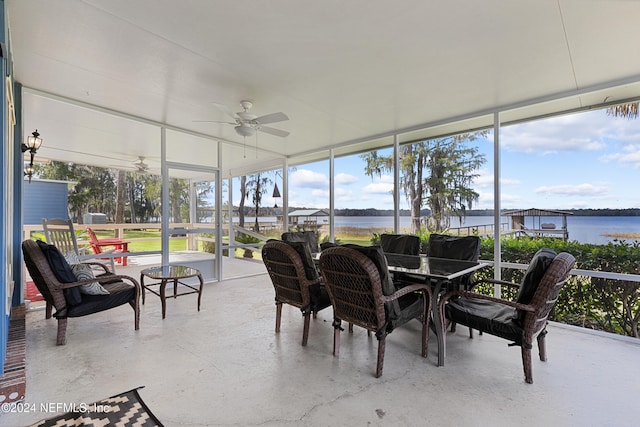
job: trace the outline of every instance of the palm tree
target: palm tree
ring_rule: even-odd
[[[639,102],[622,104],[621,104],[610,107],[607,108],[607,114],[615,117],[619,117],[631,119],[636,119],[639,115]]]

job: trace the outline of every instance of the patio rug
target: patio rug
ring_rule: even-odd
[[[76,404],[73,411],[48,419],[40,421],[30,427],[56,426],[56,427],[79,426],[131,426],[150,427],[157,426],[162,427],[163,425],[152,413],[139,395],[138,390],[144,387],[140,387],[111,397],[91,404]]]
[[[25,299],[27,299],[31,301],[31,302],[42,301],[44,300],[44,297],[43,297],[33,281],[28,281],[25,283],[26,287],[26,294]]]

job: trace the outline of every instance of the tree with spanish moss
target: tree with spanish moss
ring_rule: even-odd
[[[430,209],[431,214],[427,221],[427,228],[434,233],[446,230],[450,225],[450,216],[464,217],[466,213],[479,198],[479,194],[470,187],[477,176],[477,172],[486,160],[476,147],[466,144],[487,135],[486,131],[472,133],[467,133],[401,145],[399,149],[400,187],[404,190],[410,207],[412,232],[419,232],[422,226],[420,213],[424,205]],[[376,150],[360,155],[365,162],[365,173],[370,176],[380,176],[385,172],[393,172],[393,154],[381,156]]]

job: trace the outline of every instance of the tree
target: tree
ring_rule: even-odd
[[[464,146],[464,142],[468,140],[472,141],[476,138],[473,134],[469,135],[465,134],[445,139],[436,139],[429,154],[428,167],[430,174],[426,179],[427,203],[431,211],[431,215],[428,220],[428,227],[430,231],[440,232],[450,227],[450,218],[454,215],[461,219],[465,216],[467,207],[471,208],[473,203],[478,200],[479,194],[470,187],[474,180],[479,175],[475,171],[479,169],[485,161],[484,156],[478,153],[477,147]]]
[[[110,170],[98,167],[53,161],[49,164],[38,165],[36,169],[36,176],[46,179],[64,180],[76,183],[69,191],[68,201],[69,205],[69,217],[81,223],[83,213],[94,212],[105,213],[112,221],[115,207],[114,196],[116,189],[114,175]]]
[[[639,102],[622,104],[621,104],[610,107],[607,108],[607,114],[615,117],[619,117],[631,119],[636,119],[639,115]]]
[[[465,142],[474,140],[481,136],[486,136],[486,132],[468,133],[407,144],[400,146],[400,186],[404,191],[410,206],[412,222],[412,233],[421,230],[420,212],[425,203],[432,212],[427,225],[430,231],[440,232],[449,227],[450,215],[464,216],[467,207],[471,208],[473,202],[477,201],[479,195],[469,187],[478,174],[474,172],[486,161],[483,155],[479,153],[477,147],[464,146]],[[381,176],[383,172],[393,171],[393,154],[382,156],[376,151],[360,154],[365,163],[365,173],[370,176]]]
[[[269,177],[264,175],[264,173],[257,173],[249,177],[246,184],[247,190],[247,196],[251,198],[255,208],[255,218],[254,231],[259,232],[259,224],[258,219],[260,206],[263,194],[267,193],[267,185],[273,181]]]

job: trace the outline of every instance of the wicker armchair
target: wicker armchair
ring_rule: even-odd
[[[378,341],[378,350],[376,372],[376,377],[382,376],[386,336],[398,327],[416,317],[422,324],[421,356],[427,357],[429,321],[431,313],[431,287],[426,284],[411,284],[400,289],[396,289],[388,274],[387,265],[384,255],[380,247],[359,247],[350,244],[349,247],[339,246],[326,249],[321,253],[319,264],[334,310],[334,342],[333,353],[335,357],[339,355],[341,325],[342,320],[374,332]]]
[[[24,260],[30,276],[46,301],[46,310],[45,315],[47,319],[52,317],[52,309],[56,308],[56,312],[53,316],[58,320],[57,345],[64,345],[66,341],[67,318],[72,317],[80,317],[106,310],[128,303],[134,309],[134,324],[135,330],[139,330],[139,298],[141,289],[139,283],[132,277],[112,274],[104,264],[94,262],[86,263],[92,266],[101,267],[105,272],[94,279],[63,283],[58,280],[42,250],[34,240],[25,240],[22,245]],[[68,304],[63,290],[74,288],[97,281],[108,291],[110,295],[82,295],[80,303],[74,305]]]
[[[310,320],[311,314],[315,318],[318,311],[330,306],[330,302],[326,290],[321,281],[310,254],[308,246],[303,242],[294,242],[288,243],[276,240],[270,240],[263,246],[262,253],[263,261],[268,272],[275,290],[276,318],[275,332],[279,334],[281,324],[282,304],[286,303],[299,308],[303,314],[304,322],[302,345],[306,346],[308,339]]]
[[[547,319],[557,300],[559,293],[575,263],[575,258],[567,253],[556,254],[549,249],[542,249],[533,257],[521,285],[508,282],[489,279],[485,282],[509,286],[517,286],[520,290],[516,301],[509,301],[469,291],[457,290],[446,293],[440,300],[438,308],[442,326],[441,332],[445,337],[446,329],[446,319],[513,342],[511,345],[520,346],[526,383],[533,383],[531,353],[533,339],[537,337],[540,361],[546,361],[546,351],[545,340]]]

